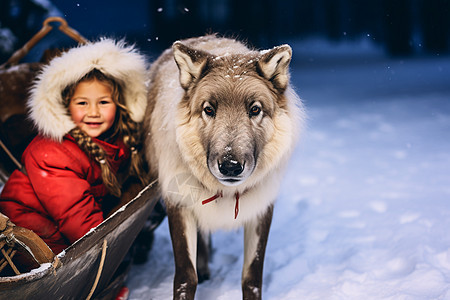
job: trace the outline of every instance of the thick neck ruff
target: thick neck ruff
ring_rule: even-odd
[[[222,190],[215,195],[209,198],[202,201],[202,205],[204,205],[213,201],[221,197],[223,197]],[[237,191],[235,194],[235,215],[234,219],[236,219],[238,215],[239,211],[239,194]]]

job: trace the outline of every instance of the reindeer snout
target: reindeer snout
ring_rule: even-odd
[[[252,155],[253,147],[248,147],[247,142],[244,146],[238,145],[222,147],[224,146],[215,147],[220,149],[224,149],[226,151],[213,151],[208,153],[207,162],[208,167],[212,175],[221,183],[226,186],[235,186],[244,182],[252,173],[256,164],[256,158]],[[239,150],[241,151],[233,151],[233,149]]]
[[[243,171],[244,170],[244,166],[242,164],[235,160],[231,159],[227,159],[222,162],[223,163],[218,162],[219,172],[225,176],[236,176],[240,175]]]

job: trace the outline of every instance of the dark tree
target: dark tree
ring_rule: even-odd
[[[409,0],[383,0],[384,16],[384,25],[385,41],[388,52],[393,55],[409,55],[412,51],[412,44],[411,46],[412,32],[411,3]]]
[[[450,30],[449,26],[450,26],[450,0],[420,0],[421,21],[423,40],[425,50],[432,53],[444,53],[448,51],[449,47],[448,41]]]

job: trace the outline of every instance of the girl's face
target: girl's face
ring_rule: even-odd
[[[116,114],[117,107],[112,98],[112,88],[96,79],[88,81],[83,81],[78,83],[69,104],[69,110],[71,117],[75,124],[91,137],[98,137],[110,129],[114,123]]]

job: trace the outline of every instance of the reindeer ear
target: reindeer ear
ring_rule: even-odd
[[[185,45],[180,42],[175,42],[172,47],[174,58],[180,72],[179,76],[181,85],[184,89],[188,89],[191,84],[200,78],[206,64],[208,58],[208,54],[200,50],[193,49]]]
[[[275,88],[283,92],[286,88],[288,84],[289,80],[289,64],[291,60],[292,52],[290,45],[282,45],[263,53],[258,63],[259,68],[264,78],[272,82]]]

